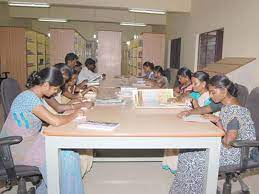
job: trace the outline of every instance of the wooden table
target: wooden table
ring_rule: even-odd
[[[224,132],[212,124],[208,123],[186,123],[175,115],[181,110],[171,109],[135,109],[131,104],[120,106],[96,106],[93,110],[89,110],[87,118],[90,120],[119,122],[120,126],[113,131],[108,132],[87,130],[78,128],[74,121],[60,127],[49,127],[43,131],[46,138],[46,160],[48,183],[48,194],[56,194],[60,193],[59,174],[59,150],[62,149],[148,149],[161,149],[176,148],[180,149],[191,148],[208,148],[207,163],[207,176],[205,186],[206,190],[205,193],[210,194],[216,193],[218,175],[221,137]]]

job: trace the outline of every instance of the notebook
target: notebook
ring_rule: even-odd
[[[96,99],[95,104],[98,105],[121,105],[125,104],[125,101],[123,99],[117,98],[110,98],[108,99]]]
[[[77,127],[81,129],[97,130],[106,131],[111,131],[118,127],[119,125],[119,123],[107,122],[99,121],[83,120],[78,120],[77,123]]]
[[[182,120],[189,122],[194,122],[205,123],[209,123],[210,121],[202,117],[202,115],[190,115],[182,118],[184,119]]]

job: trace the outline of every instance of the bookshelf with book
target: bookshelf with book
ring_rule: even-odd
[[[16,79],[20,85],[21,88],[23,89],[28,76],[34,71],[39,70],[38,67],[42,68],[45,67],[45,61],[46,57],[45,56],[46,52],[45,43],[47,36],[41,33],[26,28],[20,27],[0,27],[0,40],[4,49],[0,49],[1,67],[1,71],[3,72],[5,71],[10,72],[10,77]]]
[[[159,65],[164,66],[165,44],[165,34],[143,33],[139,36],[139,38],[131,40],[129,45],[128,48],[129,55],[128,72],[127,70],[128,75],[137,76],[142,76],[143,74],[143,68],[142,66],[145,61],[149,61],[154,63],[155,65]]]

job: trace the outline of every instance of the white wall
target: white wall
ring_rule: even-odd
[[[167,18],[167,36],[168,40],[180,37],[182,38],[181,64],[194,69],[195,60],[196,38],[198,34],[224,27],[223,57],[254,57],[259,59],[259,14],[258,10],[259,4],[259,0],[250,0],[246,1],[242,0],[192,0],[191,14],[173,13],[169,14]],[[253,86],[259,85],[259,76],[251,78],[254,82]],[[256,66],[256,73],[259,74],[259,64],[257,59]],[[249,73],[242,75],[242,78],[247,79],[249,77]]]

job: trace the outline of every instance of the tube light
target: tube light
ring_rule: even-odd
[[[64,23],[68,21],[65,19],[51,18],[39,18],[38,21],[45,22],[59,22]]]
[[[34,2],[24,2],[12,1],[8,1],[8,5],[11,6],[26,7],[32,7],[47,8],[51,6],[47,3],[42,3],[38,2],[40,3]]]
[[[166,14],[166,11],[161,10],[147,9],[136,8],[133,8],[129,9],[130,12],[141,13],[156,14],[161,14],[162,15]]]
[[[143,23],[126,22],[121,22],[120,25],[129,26],[135,26],[140,27],[144,27],[147,25]]]

